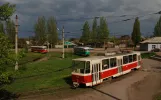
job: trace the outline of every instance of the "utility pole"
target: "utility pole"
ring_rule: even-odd
[[[105,38],[104,41],[104,50],[106,50],[105,45]]]
[[[50,45],[49,40],[49,34],[47,34],[47,43],[48,53],[49,51],[49,43]]]
[[[64,58],[64,27],[63,25],[62,36],[63,47],[62,52],[62,58]]]
[[[114,40],[113,39],[114,45],[115,47],[115,34],[114,32],[114,36],[113,38]]]
[[[15,39],[15,49],[16,59],[15,70],[18,70],[18,25],[19,27],[18,22],[18,16],[16,14],[16,19],[15,32],[16,30]]]
[[[104,36],[104,50],[106,50],[107,42],[106,43],[106,38]]]

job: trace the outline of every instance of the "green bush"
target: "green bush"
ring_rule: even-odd
[[[141,56],[143,58],[150,58],[150,57],[155,55],[155,53],[153,52],[149,52],[147,53],[142,53]]]
[[[23,48],[19,53],[19,58],[27,57],[26,56],[26,50]]]

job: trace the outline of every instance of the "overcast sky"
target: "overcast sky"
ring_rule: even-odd
[[[131,34],[133,26],[134,20],[123,22],[116,22],[124,19],[129,18],[135,17],[141,15],[148,15],[146,14],[157,12],[161,10],[161,0],[0,0],[0,5],[4,3],[9,2],[12,4],[16,4],[16,12],[12,17],[13,18],[15,18],[16,13],[19,16],[19,25],[20,23],[19,31],[20,29],[19,35],[20,37],[24,37],[31,36],[35,33],[31,32],[34,31],[33,26],[39,16],[44,16],[47,18],[46,19],[51,16],[53,16],[57,19],[58,29],[62,29],[63,24],[65,27],[65,31],[69,31],[74,32],[81,29],[83,24],[84,24],[85,20],[81,19],[82,20],[71,20],[69,19],[85,18],[99,16],[109,16],[107,19],[109,30],[112,35],[112,33],[123,34]],[[159,15],[152,15],[146,17],[140,18],[141,28],[141,32],[147,35],[152,33],[154,29],[154,27],[156,23],[159,18]],[[70,37],[74,37],[79,36],[82,34],[80,32],[76,32],[77,33],[73,33],[73,35],[67,34],[64,36]],[[115,16],[119,16],[121,15],[137,15],[135,16],[128,16],[123,18],[115,17]],[[93,20],[89,20],[90,26]],[[64,21],[59,21],[61,20],[66,20]]]

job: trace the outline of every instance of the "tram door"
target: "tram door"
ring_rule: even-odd
[[[117,59],[118,63],[118,72],[121,76],[122,72],[122,59]]]
[[[97,64],[92,64],[92,86],[101,82],[100,79],[100,63],[95,63]]]

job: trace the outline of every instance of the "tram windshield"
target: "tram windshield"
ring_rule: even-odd
[[[90,73],[90,62],[88,61],[73,61],[73,72],[80,73]]]

